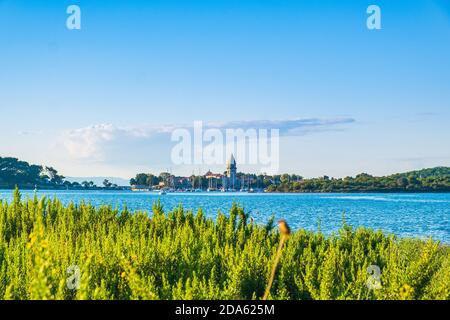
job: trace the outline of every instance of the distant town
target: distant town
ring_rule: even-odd
[[[250,174],[237,171],[236,160],[232,154],[227,163],[226,171],[222,173],[214,173],[209,170],[203,175],[193,175],[189,177],[175,176],[167,172],[163,172],[158,176],[143,173],[136,175],[136,177],[130,180],[131,190],[136,191],[155,191],[155,190],[167,192],[177,191],[178,192],[200,192],[204,191],[211,192],[219,191],[224,192],[262,192],[271,185],[276,184],[279,180],[281,183],[281,176],[274,176]],[[288,181],[300,181],[302,177],[295,175],[286,175]]]
[[[96,184],[89,177],[78,182],[60,175],[55,168],[31,164],[11,157],[0,158],[0,189],[12,189],[17,187],[21,189],[60,190],[119,190],[139,192],[157,192],[164,194],[171,192],[250,192],[317,193],[372,192],[450,192],[450,167],[436,167],[378,177],[365,173],[358,174],[354,177],[335,178],[327,176],[306,179],[299,175],[293,174],[268,175],[264,174],[244,173],[238,171],[236,160],[232,154],[223,173],[214,173],[209,170],[204,174],[185,177],[174,175],[168,172],[163,172],[158,175],[150,173],[140,173],[130,180],[128,185],[121,185],[112,182],[106,178]]]
[[[381,177],[376,177],[366,173],[359,174],[355,177],[333,178],[326,176],[309,179],[305,179],[301,176],[296,174],[284,174],[278,175],[254,174],[238,172],[235,158],[232,154],[227,163],[226,171],[222,173],[214,173],[209,170],[203,175],[193,175],[189,177],[176,176],[164,171],[158,176],[151,174],[140,173],[130,180],[131,190],[137,192],[144,191],[157,191],[163,194],[170,192],[259,192],[294,192],[301,193],[316,192],[320,193],[343,192],[450,192],[450,167],[439,167],[395,174]]]

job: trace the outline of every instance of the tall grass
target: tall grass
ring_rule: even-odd
[[[12,203],[0,202],[0,298],[7,299],[261,299],[267,286],[280,240],[280,234],[273,226],[273,219],[265,226],[254,225],[241,207],[234,205],[227,216],[221,213],[213,220],[205,217],[201,210],[195,213],[178,208],[165,214],[159,202],[155,203],[151,215],[141,212],[132,213],[125,209],[121,211],[108,207],[95,208],[85,203],[63,206],[59,200],[35,199],[21,200],[17,189]],[[281,253],[269,299],[450,299],[450,248],[432,241],[400,240],[390,235],[361,228],[354,230],[345,224],[338,234],[330,237],[302,230],[292,232]],[[377,264],[381,270],[381,289],[369,290],[367,267]],[[79,266],[81,276],[78,290],[72,290],[67,286],[68,266]]]

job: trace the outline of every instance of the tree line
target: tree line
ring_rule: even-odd
[[[378,177],[365,173],[360,174],[354,177],[336,178],[331,178],[327,176],[310,179],[303,179],[299,181],[283,181],[270,185],[267,189],[268,192],[450,192],[450,167],[438,167],[434,168],[426,169]]]
[[[0,157],[0,188],[9,189],[14,188],[17,186],[23,189],[32,189],[36,188],[47,189],[98,189],[99,187],[92,181],[84,181],[80,183],[68,181],[63,175],[60,175],[56,169],[52,167],[30,164],[26,161],[22,161],[16,158],[10,157]],[[103,188],[113,189],[118,188],[118,186],[105,179],[103,182]]]
[[[52,167],[45,167],[38,165],[30,165],[28,162],[22,161],[16,158],[8,157],[4,158],[0,157],[0,187],[7,188],[12,188],[16,186],[20,186],[23,188],[33,188],[37,186],[40,187],[44,186],[47,187],[63,186],[65,177],[58,174],[58,171]]]
[[[267,192],[302,192],[306,193],[311,192],[323,193],[328,192],[450,192],[450,167],[437,167],[379,177],[364,173],[359,174],[354,177],[334,178],[327,176],[307,179],[297,174],[289,174],[273,175],[238,173],[237,178],[246,188],[263,189]],[[140,173],[130,180],[131,185],[153,187],[161,185],[176,188],[196,188],[207,189],[210,183],[208,178],[204,175],[193,175],[189,177],[179,177],[165,172],[158,175],[147,173]]]

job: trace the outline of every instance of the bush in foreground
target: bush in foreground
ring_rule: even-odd
[[[0,298],[7,299],[261,299],[264,294],[280,238],[271,221],[265,226],[254,225],[242,209],[235,204],[227,217],[221,212],[215,220],[205,217],[200,209],[196,214],[181,207],[165,214],[159,202],[154,205],[152,216],[142,212],[131,213],[125,209],[121,211],[108,207],[97,208],[85,203],[63,206],[59,200],[36,199],[22,200],[17,190],[12,203],[0,202]],[[450,299],[450,248],[429,240],[397,239],[393,236],[361,228],[354,230],[345,224],[337,234],[330,237],[302,230],[293,232],[283,251],[269,299]],[[380,268],[381,289],[368,289],[367,282],[372,275],[366,270],[373,264]],[[76,269],[80,271],[80,282],[76,281]],[[73,291],[74,283],[78,289]]]

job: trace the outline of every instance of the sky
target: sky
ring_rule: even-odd
[[[279,172],[297,173],[307,177],[326,175],[340,177],[366,172],[379,175],[437,166],[450,166],[450,0],[342,1],[258,0],[202,0],[126,1],[0,0],[0,156],[12,156],[34,163],[53,166],[66,176],[109,176],[129,178],[140,172],[169,171],[186,175],[208,170],[223,171],[225,166],[173,164],[171,133],[175,128],[192,126],[195,120],[223,130],[238,125],[244,129],[265,127],[280,129]],[[81,30],[69,30],[66,26],[68,5],[78,5],[81,10]],[[368,6],[374,4],[381,8],[381,30],[369,30],[366,25]],[[240,168],[255,172],[260,169],[241,163]]]

